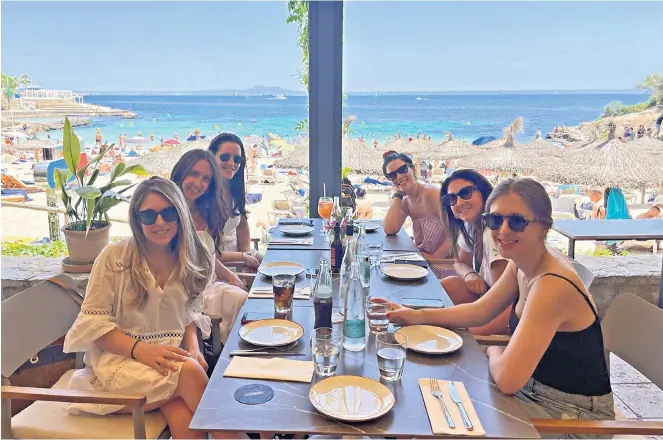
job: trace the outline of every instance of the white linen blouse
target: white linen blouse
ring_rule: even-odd
[[[131,278],[130,257],[136,250],[133,240],[129,238],[116,243],[109,244],[95,260],[80,313],[65,338],[64,352],[85,352],[85,368],[74,372],[68,387],[76,390],[101,391],[147,395],[147,404],[170,398],[177,387],[180,370],[169,372],[167,376],[162,375],[152,368],[128,357],[100,349],[95,343],[97,339],[116,328],[133,338],[139,339],[145,343],[181,346],[186,326],[194,322],[206,339],[211,332],[210,319],[202,314],[204,292],[191,301],[175,269],[163,289],[158,286],[144,259],[140,264],[150,283],[145,300],[139,307],[132,304],[140,287],[134,285]],[[67,408],[70,413],[81,411],[102,415],[121,410],[122,405],[72,404]]]

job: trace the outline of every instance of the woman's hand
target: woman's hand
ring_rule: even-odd
[[[152,368],[162,375],[167,376],[169,371],[176,371],[179,367],[179,363],[183,362],[190,357],[190,353],[179,347],[154,344],[150,344],[143,341],[139,341],[134,348],[133,354],[135,359],[143,364]]]
[[[229,278],[227,282],[232,285],[236,286],[242,289],[243,290],[247,291],[247,287],[245,283],[243,281],[236,273],[232,272],[230,272]]]
[[[244,265],[250,268],[256,269],[261,265],[260,261],[256,258],[252,256],[247,253],[242,253],[242,261]]]
[[[205,371],[209,370],[208,369],[208,365],[203,354],[198,347],[193,347],[195,348],[189,348],[187,349],[189,352],[192,358],[198,362]]]
[[[469,272],[465,277],[465,283],[467,287],[470,292],[479,295],[483,295],[487,291],[486,287],[486,283],[482,277],[478,274],[474,272]]]
[[[391,323],[407,326],[408,325],[413,325],[422,322],[421,318],[422,312],[421,310],[417,310],[402,306],[388,300],[381,298],[376,298],[372,301],[390,305],[391,311],[387,312],[387,317]]]

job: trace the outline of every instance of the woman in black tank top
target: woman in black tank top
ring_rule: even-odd
[[[406,325],[427,324],[453,328],[475,327],[486,324],[506,309],[511,308],[510,325],[513,335],[507,347],[489,347],[487,351],[491,374],[500,390],[506,394],[515,394],[531,417],[609,419],[614,417],[613,401],[604,351],[600,322],[589,294],[568,260],[556,251],[548,250],[545,243],[546,236],[552,224],[550,199],[542,185],[531,179],[508,179],[498,185],[486,202],[486,213],[482,216],[500,254],[510,261],[504,273],[488,292],[477,301],[445,309],[412,310],[393,304],[389,317],[392,322]]]

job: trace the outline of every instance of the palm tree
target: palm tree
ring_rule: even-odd
[[[25,87],[32,83],[32,82],[28,75],[27,74],[23,74],[19,77],[18,82],[18,84],[24,87]]]
[[[14,96],[18,82],[17,78],[8,76],[3,72],[1,81],[2,91],[2,100],[7,102],[10,109],[11,109],[12,99]]]

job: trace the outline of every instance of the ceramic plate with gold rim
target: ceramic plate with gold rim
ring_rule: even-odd
[[[407,337],[407,348],[418,352],[430,354],[444,354],[454,352],[461,348],[463,344],[462,338],[457,334],[444,328],[426,325],[413,325],[398,329],[396,333],[401,333]]]
[[[382,273],[391,278],[410,281],[413,280],[418,280],[427,276],[428,270],[425,268],[419,266],[408,264],[382,264],[380,266]]]
[[[265,319],[248,323],[242,326],[239,330],[239,334],[240,338],[249,343],[255,345],[269,347],[276,347],[291,344],[300,339],[304,334],[304,328],[299,324],[292,321],[280,319]]]
[[[285,274],[294,275],[298,275],[305,271],[304,266],[298,263],[292,262],[272,262],[263,264],[258,268],[258,272],[266,276],[271,277],[278,275]]]
[[[361,422],[376,419],[387,413],[394,406],[395,398],[391,391],[382,383],[360,376],[342,376],[328,377],[312,386],[309,393],[309,400],[318,411],[331,418],[348,422]]]
[[[297,236],[301,236],[311,234],[314,230],[313,226],[303,225],[279,225],[279,229],[282,233],[286,235]]]

